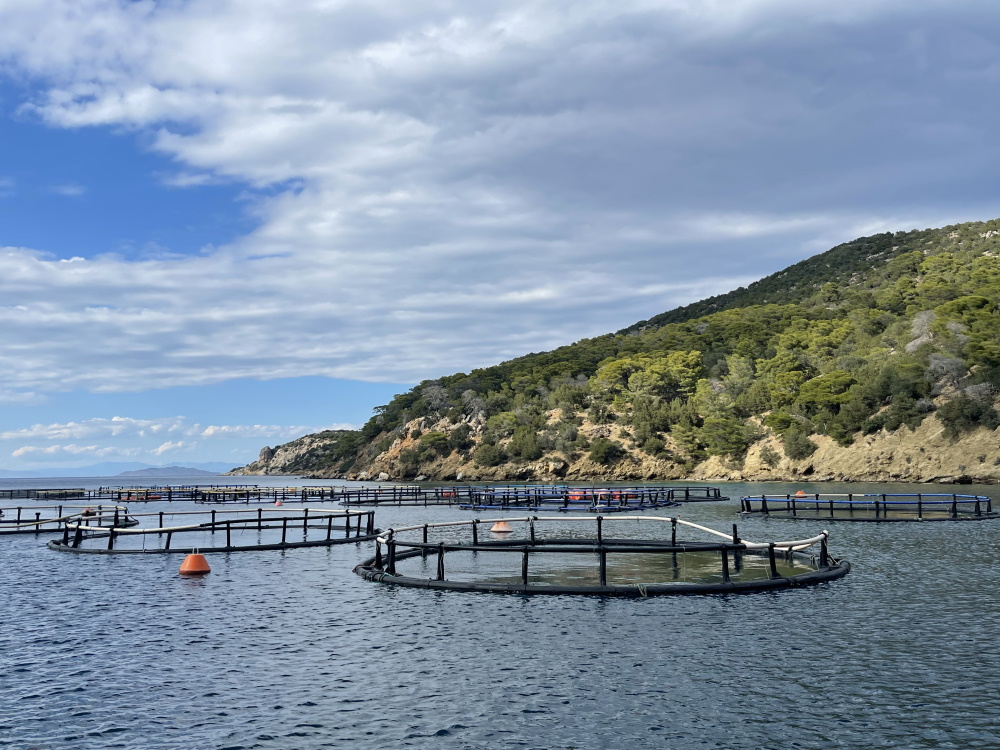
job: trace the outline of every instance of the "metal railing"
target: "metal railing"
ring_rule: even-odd
[[[779,515],[785,517],[814,519],[818,517],[837,520],[933,520],[999,517],[993,511],[991,498],[986,496],[936,493],[882,493],[852,494],[819,493],[809,494],[801,492],[795,494],[751,496],[740,498],[740,511],[746,515]]]
[[[477,519],[423,524],[390,529],[376,536],[376,555],[355,569],[358,573],[372,580],[417,586],[472,590],[496,590],[543,593],[542,588],[554,593],[622,593],[621,588],[608,585],[608,555],[713,553],[719,556],[718,576],[721,582],[702,586],[706,590],[735,586],[733,571],[739,572],[743,555],[767,556],[767,582],[744,582],[739,585],[746,589],[774,587],[782,583],[795,586],[796,578],[805,581],[805,577],[782,575],[778,569],[779,553],[788,561],[794,560],[815,562],[815,572],[822,572],[824,581],[847,573],[849,566],[834,559],[828,550],[828,532],[824,531],[810,538],[777,542],[753,542],[741,539],[734,523],[731,535],[675,517],[647,516],[612,517],[592,516],[537,517],[530,516],[519,518]],[[446,576],[446,554],[460,551],[474,553],[512,553],[521,555],[520,584],[515,586],[450,580]],[[538,553],[572,554],[596,557],[599,586],[539,586],[530,582],[531,556]],[[649,539],[631,539],[608,536],[608,525],[616,522],[634,525],[638,522],[669,525],[669,538]],[[538,526],[550,521],[555,523],[594,524],[595,536],[586,538],[566,537],[543,537],[538,532]],[[396,567],[399,562],[419,556],[425,558],[436,556],[436,575],[430,581],[400,574]],[[519,539],[497,538],[496,534],[483,538],[483,528],[496,523],[521,526],[524,535]],[[678,528],[695,530],[726,541],[697,542],[677,539]],[[679,593],[685,586],[633,582],[648,593]],[[465,540],[431,538],[443,530],[467,532]],[[817,547],[816,554],[805,554],[811,547]]]

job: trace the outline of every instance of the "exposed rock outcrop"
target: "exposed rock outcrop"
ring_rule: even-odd
[[[293,475],[308,474],[324,467],[325,460],[338,439],[346,432],[343,431],[327,431],[306,436],[273,448],[266,446],[261,450],[257,461],[253,462],[242,468],[231,471],[228,475]]]
[[[931,414],[914,430],[904,427],[895,431],[856,436],[854,444],[844,447],[825,435],[810,436],[819,448],[808,458],[797,462],[784,456],[778,436],[770,435],[753,444],[740,462],[715,455],[692,467],[648,455],[634,448],[628,448],[625,456],[608,466],[591,460],[584,451],[570,456],[549,454],[535,461],[506,463],[487,467],[474,464],[471,450],[456,451],[419,463],[419,475],[430,480],[479,481],[632,481],[636,480],[765,481],[951,482],[1000,483],[1000,432],[981,428],[954,440],[945,437],[943,425]],[[329,439],[310,435],[270,451],[270,457],[253,463],[233,474],[310,474],[317,477],[342,478],[377,481],[415,480],[418,473],[406,468],[401,453],[420,448],[419,435],[422,430],[448,432],[457,426],[443,420],[433,423],[425,419],[410,422],[386,450],[374,456],[364,467],[346,473],[315,462],[329,448]],[[590,439],[614,434],[606,425],[594,425],[584,422],[579,431]],[[472,435],[474,441],[481,432],[481,426]]]

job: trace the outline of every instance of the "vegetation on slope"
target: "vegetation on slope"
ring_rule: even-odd
[[[381,407],[360,431],[342,434],[309,468],[319,472],[358,472],[391,447],[408,444],[397,456],[401,476],[433,475],[435,462],[456,453],[480,467],[547,459],[573,461],[583,456],[608,467],[634,451],[689,468],[713,455],[738,463],[749,446],[767,433],[780,435],[783,454],[792,460],[808,457],[816,447],[810,435],[825,434],[846,446],[865,433],[916,426],[934,410],[952,437],[981,425],[995,428],[1000,422],[993,403],[1000,386],[1000,220],[929,230],[881,234],[847,243],[738,290],[667,312],[623,330],[544,353],[531,354],[491,367],[426,381]],[[600,436],[587,438],[580,429],[582,425],[608,425]],[[429,432],[412,431],[417,418],[436,426]],[[770,447],[764,458],[777,462],[782,457]]]

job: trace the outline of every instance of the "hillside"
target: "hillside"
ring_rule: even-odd
[[[1000,386],[1000,219],[927,230],[880,234],[843,244],[743,288],[655,316],[618,332],[477,370],[424,382],[380,408],[361,430],[316,434],[275,449],[242,471],[364,478],[507,479],[598,478],[815,478],[997,481],[1000,477],[1000,452],[993,432],[1000,423],[995,402]]]
[[[206,476],[219,476],[219,472],[206,471],[189,467],[171,466],[164,467],[153,467],[142,469],[122,472],[116,475],[118,477],[183,477]]]

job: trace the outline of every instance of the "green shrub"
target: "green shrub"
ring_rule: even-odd
[[[646,440],[642,445],[641,450],[649,455],[659,458],[668,460],[673,458],[673,454],[666,449],[666,442],[661,438],[653,437]]]
[[[774,468],[780,463],[781,455],[770,446],[766,445],[760,450],[760,459],[762,463],[769,467]]]
[[[507,446],[507,450],[509,454],[513,459],[521,461],[529,461],[538,459],[544,454],[537,434],[531,427],[525,426],[520,426],[515,431],[514,435]]]
[[[793,460],[801,460],[809,457],[816,451],[818,447],[808,436],[803,430],[796,428],[790,428],[785,433],[782,440],[784,452],[787,457]]]
[[[499,465],[503,463],[507,460],[507,454],[500,446],[489,444],[482,444],[475,452],[473,460],[476,465],[483,467],[490,467]]]
[[[992,430],[1000,426],[1000,417],[992,404],[967,397],[963,394],[940,406],[937,410],[937,415],[945,428],[945,436],[951,439],[955,439],[965,432],[971,431],[979,427],[985,427]]]
[[[584,435],[579,432],[578,425],[570,420],[560,422],[557,426],[557,435],[555,439],[552,443],[552,447],[556,450],[568,456],[578,450],[589,448],[589,443]]]
[[[609,405],[595,401],[588,410],[588,418],[594,424],[603,424],[611,422],[616,419],[616,415]]]
[[[709,417],[704,420],[701,435],[708,455],[738,455],[744,453],[749,443],[748,432],[744,424],[737,420],[729,418]]]
[[[616,462],[622,458],[626,453],[623,447],[618,443],[603,437],[597,437],[592,441],[589,455],[590,459],[598,463],[608,465]]]
[[[827,434],[832,438],[840,445],[844,447],[850,446],[854,442],[853,431],[851,431],[840,421],[833,421],[828,425]]]
[[[447,456],[452,450],[450,443],[449,435],[440,431],[430,431],[420,436],[419,442],[422,453],[435,453],[441,456]]]
[[[798,422],[793,417],[783,410],[777,410],[764,417],[763,424],[770,428],[776,432],[782,434]]]
[[[421,461],[419,451],[412,448],[401,450],[399,457],[399,467],[403,477],[410,477],[416,475]]]
[[[472,443],[470,436],[472,431],[468,424],[461,424],[452,431],[449,436],[449,444],[452,449],[457,450],[463,450],[471,447]]]

